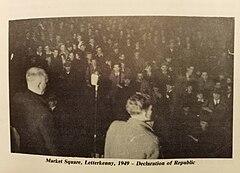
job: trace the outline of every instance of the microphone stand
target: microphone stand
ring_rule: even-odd
[[[94,117],[94,157],[96,157],[97,151],[97,145],[96,147],[97,143],[97,113],[98,99],[98,85],[95,85],[95,102]]]

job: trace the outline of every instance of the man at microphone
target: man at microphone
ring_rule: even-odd
[[[159,158],[159,141],[157,136],[153,133],[152,124],[153,126],[152,115],[152,107],[149,95],[138,93],[129,98],[126,105],[126,109],[130,116],[129,121],[114,121],[110,126],[107,132],[105,144],[105,158],[115,158],[136,159],[155,159]]]

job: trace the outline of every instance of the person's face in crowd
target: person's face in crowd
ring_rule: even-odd
[[[120,31],[120,36],[122,37],[124,34],[123,30]]]
[[[63,21],[62,23],[61,21],[59,24],[60,29],[62,29],[64,25]]]
[[[155,30],[154,33],[155,36],[158,36],[159,32],[158,30]]]
[[[194,67],[192,66],[188,67],[187,70],[188,74],[192,75],[194,70]]]
[[[78,34],[77,39],[79,42],[82,41],[82,37],[83,36],[79,35]]]
[[[221,89],[221,83],[220,82],[216,82],[215,84],[215,88],[220,89]]]
[[[102,24],[100,22],[98,25],[98,29],[101,30],[102,28]]]
[[[186,43],[189,43],[190,41],[190,37],[188,36],[186,36],[185,41],[186,39]]]
[[[197,31],[197,36],[200,40],[202,37],[202,33],[199,31]]]
[[[227,89],[227,93],[232,93],[232,86],[229,86],[228,84]]]
[[[69,55],[69,60],[72,61],[74,60],[74,53],[72,51]]]
[[[45,41],[45,34],[43,33],[41,33],[41,40],[44,41]]]
[[[153,91],[155,94],[159,93],[159,88],[157,87],[153,87]]]
[[[171,63],[172,59],[171,57],[166,57],[165,59],[167,63]]]
[[[131,81],[131,80],[127,78],[125,79],[124,80],[124,84],[125,86],[129,86]]]
[[[49,56],[47,56],[45,60],[49,63],[51,63],[51,57]]]
[[[109,31],[111,30],[109,25],[108,27],[107,25],[106,30]]]
[[[183,106],[183,110],[186,114],[187,113],[190,111],[190,107],[188,106]]]
[[[112,40],[110,39],[108,39],[107,43],[110,45],[112,45]]]
[[[203,94],[202,93],[198,93],[197,96],[198,99],[203,99]]]
[[[114,35],[111,33],[109,36],[111,39],[112,41],[114,39]]]
[[[36,33],[34,31],[32,34],[32,38],[35,42],[37,40],[36,35]]]
[[[59,42],[61,41],[61,36],[57,35],[56,36],[56,41]]]
[[[166,65],[162,65],[161,68],[162,72],[167,72],[168,69]]]
[[[119,49],[118,48],[114,48],[114,53],[117,54],[119,53]]]
[[[142,36],[142,39],[145,43],[147,36],[147,34],[145,32]]]
[[[124,69],[125,67],[125,63],[121,62],[123,63],[120,63],[121,68]]]
[[[124,60],[125,59],[125,55],[123,54],[121,54],[119,58],[120,60]]]
[[[98,37],[99,33],[99,30],[97,29],[96,28],[95,33]]]
[[[49,40],[51,40],[52,42],[53,38],[53,33],[50,32],[49,35]]]
[[[92,54],[91,53],[87,53],[86,58],[88,59],[86,60],[91,60],[92,58]]]
[[[176,37],[177,43],[181,43],[181,38],[178,36]]]
[[[97,65],[97,62],[94,58],[91,62],[94,67],[98,66]]]
[[[111,60],[107,60],[106,63],[110,68],[112,64]]]
[[[118,42],[115,42],[113,45],[113,47],[118,47],[119,46]]]
[[[202,72],[201,78],[202,76],[203,80],[207,80],[208,79],[208,75],[207,72]]]
[[[48,45],[46,46],[45,47],[45,52],[50,52],[50,49]]]
[[[80,28],[80,32],[83,33],[85,30],[84,26],[81,26]]]
[[[127,45],[131,45],[131,43],[130,39],[128,39],[126,40],[127,44]]]
[[[66,56],[63,54],[59,55],[61,56],[61,59],[66,60]]]
[[[169,47],[170,49],[174,49],[174,42],[170,42]]]
[[[77,34],[75,32],[73,35],[73,36],[74,41],[77,37]]]
[[[80,47],[80,50],[84,52],[86,48],[86,46],[82,44]]]
[[[96,41],[92,38],[90,38],[89,41],[90,44],[94,44],[95,42]]]
[[[69,66],[65,67],[64,67],[67,73],[71,71],[71,67]]]
[[[135,58],[139,58],[139,52],[135,52],[135,54],[134,52]]]
[[[90,27],[88,30],[88,35],[91,36],[92,34],[92,29]]]
[[[73,30],[74,28],[74,24],[70,24],[70,29]]]
[[[36,61],[36,57],[33,57],[30,59],[31,63],[35,63]]]
[[[172,67],[168,67],[168,70],[171,72],[173,72],[173,68]]]
[[[161,37],[161,41],[164,45],[166,43],[166,39],[165,36],[163,36]]]
[[[192,93],[193,88],[190,84],[189,86],[187,86],[186,90],[188,93]]]
[[[140,43],[138,42],[135,43],[136,48],[139,48],[140,47]]]
[[[146,67],[145,70],[149,72],[153,71],[152,70],[152,65],[150,63],[146,63]]]
[[[115,64],[113,68],[113,70],[115,73],[119,73],[120,71],[120,66],[117,64]]]
[[[37,50],[38,52],[42,52],[42,46],[38,46]]]
[[[30,33],[28,31],[26,34],[26,38],[29,39],[30,39]]]
[[[208,126],[208,123],[205,121],[200,121],[200,126],[202,131],[206,131]]]
[[[197,70],[196,72],[196,76],[197,78],[201,77],[202,74],[201,71]]]
[[[34,53],[31,47],[28,47],[28,56],[35,54]]]
[[[121,29],[122,31],[123,27],[122,22],[121,24],[120,22],[118,27],[120,31]]]
[[[77,50],[77,45],[75,44],[72,45],[73,49],[73,50]]]
[[[137,79],[138,81],[142,81],[143,79],[143,74],[142,73],[138,73],[137,75]]]
[[[56,100],[55,100],[49,100],[48,103],[50,109],[54,108],[55,106],[56,108],[57,102]]]
[[[187,49],[191,49],[191,44],[189,43],[187,43],[186,47]]]
[[[213,93],[213,99],[215,100],[219,100],[220,98],[220,94],[218,93]]]
[[[173,86],[168,84],[166,86],[167,91],[169,92],[173,90]]]
[[[99,46],[97,49],[97,54],[102,54],[102,50]]]
[[[107,42],[107,38],[104,34],[102,37],[103,42],[106,43]]]
[[[76,59],[79,60],[80,60],[80,57],[78,53],[76,53],[75,56]]]
[[[63,52],[67,51],[66,50],[66,48],[64,44],[63,43],[60,47],[60,51]]]
[[[232,79],[229,77],[228,77],[226,82],[228,83],[226,84],[231,84],[232,83]]]
[[[152,34],[150,33],[147,34],[147,39],[150,40],[152,39]]]
[[[87,26],[89,28],[91,28],[91,23],[88,23]]]
[[[222,80],[220,81],[224,80],[225,76],[223,74],[219,74],[219,80]]]
[[[72,46],[68,46],[67,49],[70,53],[71,52],[73,48]]]
[[[53,56],[56,57],[58,56],[58,50],[56,48],[53,52]]]

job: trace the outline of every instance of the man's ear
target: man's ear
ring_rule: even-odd
[[[149,112],[151,108],[149,107],[148,109],[144,110],[144,116],[147,120],[151,119],[151,114]]]
[[[37,87],[39,89],[41,89],[41,82],[39,80]]]

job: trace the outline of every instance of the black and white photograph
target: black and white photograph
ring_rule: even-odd
[[[120,16],[87,16],[28,18],[9,20],[8,41],[9,95],[9,120],[10,147],[11,153],[51,156],[118,159],[166,159],[189,158],[233,158],[233,137],[234,53],[235,17],[172,16],[162,15],[124,15]]]

